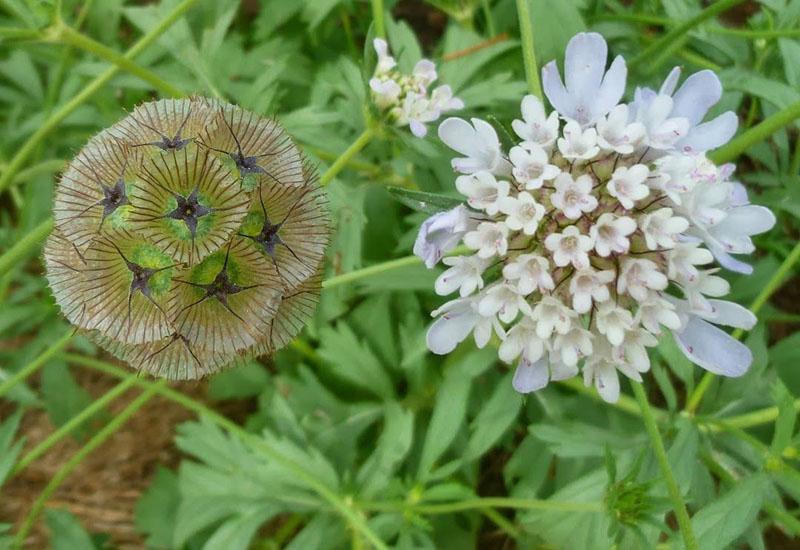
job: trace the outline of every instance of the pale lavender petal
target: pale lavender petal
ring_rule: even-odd
[[[709,70],[703,70],[689,76],[673,96],[674,105],[671,117],[686,117],[693,126],[700,123],[710,108],[720,100],[722,92],[722,86],[716,74]]]
[[[735,113],[728,111],[709,121],[701,124],[691,129],[688,135],[677,144],[677,147],[687,152],[699,152],[711,150],[721,146],[728,142],[736,132],[738,125],[738,119]]]
[[[714,299],[707,299],[713,309],[713,314],[707,319],[715,324],[748,330],[752,329],[755,325],[757,321],[756,317],[749,309],[734,302]]]
[[[533,392],[543,388],[547,385],[549,378],[547,363],[547,359],[541,358],[533,364],[523,356],[515,371],[512,382],[513,387],[517,392],[525,394]]]
[[[672,95],[677,85],[681,72],[681,68],[677,66],[673,68],[664,81],[659,91],[659,94],[664,95]]]
[[[574,100],[567,91],[563,84],[555,61],[551,61],[542,68],[542,84],[545,94],[553,107],[564,117],[574,118],[575,112],[575,107]]]
[[[470,156],[480,149],[479,141],[474,128],[466,121],[459,118],[452,117],[446,119],[439,125],[438,134],[441,140],[452,149],[466,156]]]
[[[617,56],[603,79],[602,84],[589,100],[591,105],[592,115],[590,122],[604,116],[614,108],[618,104],[624,93],[625,89],[627,70],[624,58]]]
[[[749,275],[754,271],[752,266],[735,258],[726,252],[722,247],[707,243],[708,248],[712,253],[719,264],[726,269],[738,273]]]
[[[753,359],[752,353],[748,347],[733,338],[723,330],[695,316],[690,315],[687,325],[680,334],[673,333],[676,342],[686,357],[699,366],[715,374],[733,377],[741,376],[746,373]]]
[[[578,33],[568,43],[565,54],[564,73],[566,87],[572,95],[578,98],[578,102],[585,104],[591,101],[601,83],[605,70],[607,55],[607,44],[601,35],[597,33]]]
[[[427,333],[426,338],[427,346],[430,351],[439,355],[444,355],[453,351],[457,345],[467,338],[475,326],[478,319],[477,315],[469,308],[459,308],[459,309],[445,313],[432,324]]]

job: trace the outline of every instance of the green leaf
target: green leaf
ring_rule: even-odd
[[[372,498],[376,496],[389,485],[392,476],[401,464],[411,448],[413,440],[414,420],[414,413],[395,402],[387,402],[384,407],[384,424],[379,441],[375,450],[366,461],[359,472],[357,480],[362,487],[360,492],[364,498]]]
[[[466,360],[462,360],[447,370],[437,393],[435,404],[422,449],[417,475],[417,479],[424,479],[432,470],[436,462],[444,453],[452,443],[465,419],[467,410],[467,403],[471,386],[471,377],[465,373]]]
[[[45,521],[50,533],[50,542],[52,550],[95,550],[95,547],[90,536],[72,513],[64,509],[45,509]]]
[[[791,442],[797,416],[797,412],[794,407],[794,400],[792,395],[780,380],[776,380],[772,389],[772,396],[778,408],[779,412],[778,418],[775,422],[774,434],[770,447],[770,451],[776,456],[781,456],[784,450],[789,446]]]
[[[150,485],[136,503],[134,513],[134,523],[138,532],[147,535],[146,543],[149,548],[160,549],[172,548],[174,533],[176,514],[180,499],[177,475],[169,470],[159,466]]]
[[[14,443],[14,437],[19,426],[23,411],[22,409],[18,409],[13,413],[0,424],[0,487],[2,487],[3,483],[13,468],[25,442],[22,438]]]
[[[212,377],[209,384],[209,398],[216,400],[239,399],[258,395],[268,385],[270,378],[264,366],[254,360],[240,366],[220,372]]]
[[[739,482],[736,486],[720,498],[698,511],[692,519],[692,526],[698,541],[700,548],[710,550],[727,548],[748,529],[751,524],[755,522],[769,487],[769,479],[765,474],[759,473]]]
[[[523,402],[522,396],[514,389],[511,382],[514,373],[509,372],[497,382],[494,391],[472,422],[470,428],[471,432],[466,449],[463,454],[463,460],[467,462],[477,459],[489,450],[512,426],[517,418]]]
[[[387,190],[393,197],[403,204],[414,210],[421,211],[430,214],[434,214],[451,209],[463,203],[463,199],[447,195],[417,191],[407,189],[388,185]]]
[[[62,360],[51,360],[43,367],[41,377],[41,390],[45,407],[54,426],[60,426],[87,407],[92,401],[91,395],[75,381],[66,362]],[[75,430],[75,435],[82,436],[89,434],[92,428],[90,424],[85,424]]]
[[[382,398],[389,399],[394,395],[394,386],[388,374],[376,356],[356,335],[346,323],[342,322],[336,324],[335,328],[323,328],[320,333],[321,346],[318,353],[331,367],[334,374],[341,378]]]

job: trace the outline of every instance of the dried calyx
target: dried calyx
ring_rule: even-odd
[[[197,378],[252,357],[272,352],[290,342],[312,315],[319,297],[323,256],[328,237],[328,214],[315,172],[279,124],[232,105],[202,98],[163,100],[140,105],[129,116],[91,139],[67,167],[55,192],[55,228],[44,247],[47,276],[55,298],[68,320],[90,339],[137,369],[168,378],[181,379]]]

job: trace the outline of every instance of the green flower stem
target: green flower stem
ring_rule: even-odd
[[[38,251],[41,243],[47,236],[53,228],[53,218],[49,218],[42,222],[0,256],[0,276],[5,274],[15,267],[19,265],[32,254]]]
[[[22,182],[30,180],[39,175],[46,174],[51,174],[60,171],[66,165],[67,161],[63,159],[55,159],[46,159],[30,167],[20,171],[15,175],[11,184],[12,186]]]
[[[186,94],[148,69],[137,64],[127,57],[77,31],[71,27],[62,23],[47,33],[47,41],[56,42],[75,47],[95,55],[111,63],[150,84],[156,89],[170,96],[183,98]]]
[[[334,162],[320,177],[320,185],[324,187],[330,183],[346,165],[350,162],[352,158],[366,146],[376,135],[376,126],[369,125],[354,141]]]
[[[800,29],[794,28],[768,29],[742,29],[725,27],[720,25],[709,25],[703,30],[716,34],[721,34],[744,38],[757,39],[767,39],[785,37],[795,37],[800,36]],[[613,13],[615,14],[602,14],[592,18],[592,22],[611,21],[616,21],[636,23],[646,25],[669,27],[674,25],[674,20],[668,18],[643,14]]]
[[[641,51],[628,65],[631,68],[644,64],[646,72],[651,73],[657,69],[678,49],[682,46],[686,34],[691,30],[705,21],[743,2],[745,0],[720,0],[715,2],[690,19],[675,27]]]
[[[26,141],[17,151],[5,171],[0,176],[0,193],[4,192],[23,164],[35,150],[39,143],[47,136],[67,117],[105,85],[120,71],[121,67],[114,65],[95,78],[84,87],[81,92],[63,105],[46,120]],[[157,25],[137,41],[122,57],[132,59],[152,44],[190,8],[195,4],[198,0],[183,0]]]
[[[716,163],[722,163],[730,161],[734,159],[753,145],[762,141],[770,136],[775,132],[785,126],[800,118],[800,100],[765,119],[757,125],[744,132],[727,144],[718,149],[709,155],[709,158]]]
[[[755,314],[763,307],[771,296],[780,286],[786,277],[800,258],[800,243],[797,243],[794,247],[791,252],[782,263],[756,297],[750,306],[750,311]],[[714,374],[710,372],[706,372],[700,382],[689,397],[686,404],[686,412],[691,415],[695,413],[699,406],[704,395],[715,378]],[[731,334],[735,339],[740,339],[745,332],[740,329],[738,329]]]
[[[384,11],[383,0],[371,0],[372,11],[375,37],[380,38],[385,38],[386,36],[384,18]]]
[[[631,381],[633,392],[641,410],[643,421],[648,434],[666,485],[675,515],[687,550],[700,550],[692,529],[691,521],[678,485],[671,470],[662,438],[659,432],[657,424],[643,387],[641,383]]]
[[[501,514],[494,508],[483,508],[479,510],[484,516],[510,537],[515,540],[520,538],[521,534],[520,530],[510,521],[506,517]]]
[[[325,289],[331,288],[382,273],[388,271],[412,265],[421,264],[421,259],[413,255],[404,257],[384,262],[325,279],[322,283],[322,288]]]
[[[496,28],[490,5],[488,0],[481,0],[481,5],[484,17],[486,24],[486,31],[488,32],[489,36],[494,37],[496,34]]]
[[[71,339],[74,332],[70,330],[38,356],[24,367],[0,383],[0,398],[4,395],[17,384],[35,372],[40,368],[51,358],[60,351]]]
[[[131,377],[123,381],[97,399],[79,413],[72,417],[29,452],[16,464],[11,474],[12,478],[45,453],[57,443],[63,439],[79,426],[99,412],[115,399],[135,385],[135,378]]]
[[[59,469],[39,495],[28,513],[25,517],[15,537],[15,547],[22,548],[26,538],[47,501],[67,478],[85,458],[102,444],[130,419],[140,408],[162,388],[166,387],[166,379],[152,384],[96,434]]]
[[[0,38],[5,41],[28,40],[35,40],[41,38],[41,32],[36,29],[17,28],[5,27],[0,27]]]
[[[341,515],[346,519],[353,529],[358,530],[375,548],[386,549],[387,547],[368,525],[359,511],[343,499],[322,482],[291,459],[278,452],[260,437],[245,430],[234,422],[193,399],[162,384],[141,378],[109,363],[75,354],[62,354],[63,358],[69,362],[103,372],[124,380],[133,379],[138,386],[153,390],[163,397],[205,417],[249,445],[267,457],[288,470],[326,501]]]
[[[544,102],[544,96],[542,90],[538,69],[535,52],[533,36],[533,30],[530,0],[517,0],[517,10],[519,22],[523,56],[526,78],[528,85],[528,91]]]
[[[528,499],[504,497],[483,497],[447,503],[413,503],[406,501],[372,502],[363,502],[359,504],[364,510],[381,511],[402,511],[433,515],[473,510],[479,511],[488,508],[504,508],[522,510],[540,510],[570,512],[596,512],[601,513],[605,510],[601,502],[569,502],[541,499]]]

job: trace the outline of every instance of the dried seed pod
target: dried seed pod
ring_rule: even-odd
[[[258,355],[274,352],[295,337],[312,315],[318,301],[329,220],[326,204],[314,171],[278,123],[228,104],[202,98],[163,100],[140,105],[128,117],[91,139],[67,167],[55,191],[55,228],[44,248],[47,277],[56,301],[67,319],[91,340],[140,371],[173,379],[197,378]]]

